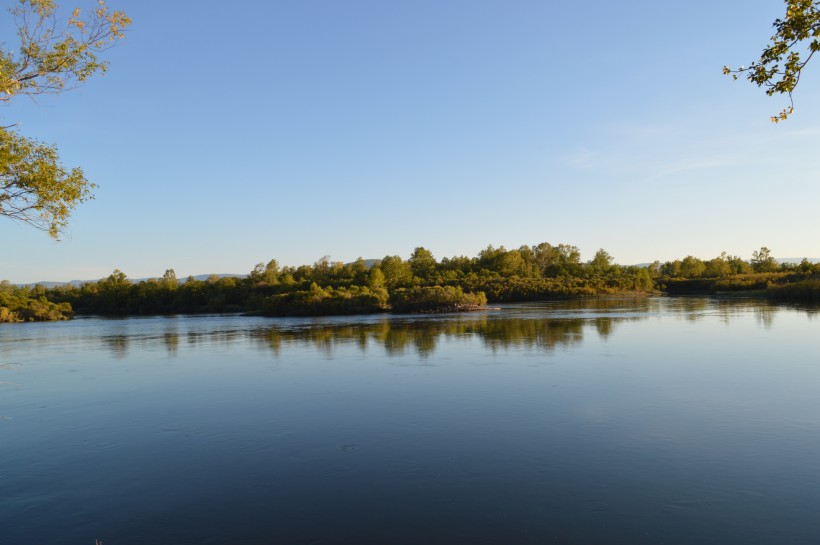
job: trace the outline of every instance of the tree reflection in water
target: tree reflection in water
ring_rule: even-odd
[[[557,348],[580,344],[583,340],[585,331],[593,327],[601,338],[609,337],[619,322],[647,319],[658,305],[657,299],[643,298],[586,298],[536,304],[508,305],[503,308],[480,313],[383,317],[375,321],[308,323],[302,326],[276,325],[249,332],[254,341],[278,355],[283,345],[310,345],[330,356],[334,347],[355,343],[364,352],[371,342],[383,348],[387,356],[402,356],[412,349],[421,359],[433,356],[440,338],[478,338],[492,351],[515,349],[535,349],[549,352]]]
[[[264,319],[251,325],[238,319],[236,327],[224,320],[217,329],[203,327],[186,330],[179,318],[171,319],[153,336],[129,335],[126,320],[108,336],[102,337],[102,344],[118,359],[125,357],[131,342],[162,342],[169,356],[175,356],[183,342],[190,347],[219,345],[224,346],[251,341],[257,348],[271,352],[278,357],[285,346],[308,346],[331,358],[336,348],[354,346],[364,353],[374,345],[393,358],[412,352],[422,359],[433,357],[442,339],[478,339],[492,352],[515,349],[536,350],[548,353],[558,349],[580,345],[591,330],[603,340],[617,334],[618,325],[627,322],[653,319],[665,314],[687,322],[697,322],[708,316],[717,316],[726,323],[752,312],[763,327],[770,328],[780,310],[788,307],[752,299],[718,299],[686,297],[608,297],[507,305],[501,308],[472,313],[429,315],[388,315],[301,319]],[[818,307],[798,307],[810,316],[817,315]]]

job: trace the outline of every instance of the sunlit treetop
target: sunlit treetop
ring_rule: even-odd
[[[75,84],[81,83],[96,73],[105,73],[109,63],[98,58],[99,54],[124,37],[124,32],[132,20],[122,11],[110,11],[103,0],[98,0],[96,7],[86,13],[77,7],[64,22],[58,22],[57,5],[53,0],[19,0],[16,6],[10,9],[16,20],[20,48],[16,51],[0,49],[0,101],[7,102],[16,95],[56,94]]]
[[[124,37],[124,31],[132,21],[121,11],[110,11],[102,0],[86,15],[79,8],[59,19],[57,4],[52,0],[19,0],[10,11],[15,19],[20,48],[16,51],[0,48],[0,102],[8,102],[17,95],[35,96],[43,94],[55,94],[80,83],[97,73],[105,73],[108,63],[97,56]],[[93,198],[91,191],[97,186],[89,183],[80,168],[67,169],[60,164],[56,148],[22,136],[11,130],[11,126],[0,122],[0,216],[23,222],[45,231],[56,240],[64,230],[71,213],[78,204]]]
[[[784,0],[786,4],[785,18],[775,20],[773,24],[775,31],[770,43],[763,51],[759,59],[747,66],[740,66],[737,70],[725,65],[722,72],[736,79],[741,75],[745,75],[748,80],[760,87],[764,87],[767,95],[786,94],[789,98],[789,105],[778,114],[770,118],[775,123],[786,119],[794,111],[792,94],[798,83],[803,69],[820,48],[820,3],[812,0]]]
[[[60,164],[56,149],[33,140],[18,135],[0,126],[0,216],[27,223],[46,232],[55,240],[66,227],[74,206],[93,198],[91,191],[97,186],[88,182],[80,168],[66,169]]]

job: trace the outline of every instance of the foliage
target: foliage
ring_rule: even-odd
[[[57,21],[57,4],[52,0],[19,0],[16,6],[10,10],[17,20],[19,47],[17,53],[0,47],[0,102],[7,102],[19,95],[33,97],[44,94],[55,94],[83,82],[93,75],[107,71],[108,63],[98,56],[125,35],[124,31],[131,22],[123,11],[109,11],[103,0],[98,0],[97,7],[85,18],[78,7],[62,26]],[[75,206],[93,197],[91,192],[96,186],[88,182],[80,168],[68,170],[61,166],[56,147],[15,134],[9,126],[0,126],[0,215],[30,224],[57,239]]]
[[[117,40],[124,38],[124,31],[132,22],[123,11],[110,11],[102,0],[98,1],[98,6],[90,12],[89,17],[83,17],[81,8],[75,8],[66,23],[60,26],[57,19],[57,4],[52,0],[19,0],[18,5],[10,10],[16,19],[20,44],[17,55],[10,51],[0,50],[0,101],[7,102],[16,95],[58,94],[68,86],[81,83],[96,73],[106,73],[109,64],[97,57]]]
[[[398,289],[390,294],[390,304],[394,312],[426,312],[464,310],[481,307],[487,305],[487,299],[484,293],[465,293],[460,287],[446,286],[430,286],[426,287],[415,287],[407,289]]]
[[[701,276],[705,273],[707,268],[705,263],[701,260],[693,256],[689,255],[684,258],[681,262],[680,271],[681,276],[688,277],[697,277]]]
[[[794,112],[792,94],[800,79],[803,69],[820,48],[820,2],[812,0],[785,0],[786,8],[785,17],[776,19],[773,24],[775,31],[770,43],[762,52],[759,59],[751,63],[748,67],[742,66],[737,70],[726,66],[722,69],[725,75],[731,74],[735,80],[742,75],[759,87],[765,88],[766,95],[785,94],[789,96],[789,105],[770,119],[776,123],[786,119]]]
[[[66,303],[55,304],[45,297],[45,290],[38,287],[33,288],[13,286],[4,280],[0,285],[0,322],[18,322],[66,320],[73,315],[70,305]]]
[[[593,272],[598,273],[605,273],[610,271],[614,261],[611,255],[603,249],[599,249],[593,258],[588,264],[588,269]]]
[[[274,316],[299,316],[322,315],[356,314],[380,312],[388,309],[387,302],[388,298],[387,291],[381,288],[373,288],[355,286],[345,289],[322,288],[313,282],[308,290],[297,291],[271,296],[264,300],[258,312],[262,314]]]
[[[384,281],[387,288],[391,289],[399,287],[405,287],[411,285],[413,277],[413,273],[409,262],[405,262],[398,256],[386,256],[380,263],[379,267],[384,276]]]
[[[0,215],[30,224],[56,238],[65,227],[72,210],[79,204],[91,198],[91,189],[97,186],[88,182],[80,168],[74,168],[68,171],[60,164],[56,149],[33,140],[18,135],[4,128],[0,128]]]
[[[771,251],[766,247],[761,247],[760,251],[754,251],[751,261],[751,267],[756,272],[772,272],[777,270],[778,266],[775,258],[771,255]]]
[[[414,277],[421,279],[428,278],[435,272],[436,265],[436,261],[432,253],[428,250],[422,247],[416,247],[408,261],[409,261],[410,268]]]
[[[725,253],[708,261],[691,256],[662,264],[655,262],[650,267],[618,265],[609,253],[601,248],[589,262],[581,263],[578,248],[567,245],[542,243],[511,250],[489,246],[474,257],[457,256],[436,261],[431,252],[419,246],[407,261],[398,256],[388,256],[370,266],[361,258],[351,263],[333,262],[325,257],[313,264],[296,267],[280,266],[276,260],[260,263],[244,278],[220,278],[214,275],[204,281],[191,278],[179,282],[173,269],[167,269],[161,277],[134,283],[120,270],[96,282],[31,292],[34,299],[44,296],[52,303],[69,305],[79,313],[113,315],[239,312],[276,316],[351,314],[391,311],[400,312],[471,310],[490,302],[514,302],[601,295],[642,295],[661,291],[671,294],[703,294],[756,291],[760,296],[775,287],[795,284],[820,277],[820,267],[804,259],[800,264],[778,264],[767,247],[755,252],[751,263]],[[794,293],[809,293],[804,287]]]
[[[820,302],[820,279],[815,278],[787,284],[769,286],[766,293],[771,297],[775,299],[783,300]]]

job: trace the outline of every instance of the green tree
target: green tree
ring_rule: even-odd
[[[564,244],[560,244],[555,248],[557,255],[558,267],[560,274],[577,275],[580,271],[580,259],[581,255],[580,251],[576,246]]]
[[[497,248],[490,245],[479,253],[479,263],[481,268],[498,274],[504,277],[517,276],[521,276],[525,274],[526,268],[526,261],[519,250],[515,250],[507,251],[504,246]]]
[[[414,250],[409,259],[410,267],[413,275],[423,280],[427,280],[431,278],[435,272],[437,263],[431,251],[422,247],[417,247]]]
[[[385,286],[385,276],[380,267],[378,266],[374,266],[369,270],[368,287],[376,289],[383,289]]]
[[[558,253],[556,249],[547,242],[542,242],[533,248],[533,255],[535,264],[541,274],[545,275],[554,273],[558,259]]]
[[[386,287],[391,290],[398,287],[406,287],[412,283],[413,274],[409,263],[404,261],[398,256],[387,256],[380,262],[380,268],[384,276]]]
[[[0,102],[5,103],[20,95],[32,97],[45,94],[56,94],[82,83],[93,75],[107,71],[108,63],[98,57],[103,51],[124,37],[124,31],[131,22],[123,11],[110,11],[102,0],[84,17],[80,8],[75,9],[64,24],[58,23],[57,4],[52,0],[20,0],[10,11],[17,21],[19,48],[16,52],[0,46]],[[22,136],[11,130],[13,125],[0,126],[0,215],[29,224],[57,239],[66,226],[71,213],[77,205],[91,198],[95,185],[90,183],[79,168],[67,169],[61,165],[56,148]]]
[[[751,263],[752,269],[756,272],[771,272],[776,271],[778,267],[775,258],[771,255],[771,251],[766,247],[761,247],[759,251],[754,251],[752,256]]]
[[[509,277],[512,276],[525,276],[527,268],[525,259],[520,251],[521,250],[510,250],[500,255],[496,263],[499,273],[503,276]]]
[[[601,274],[609,272],[612,267],[614,260],[610,254],[603,249],[599,249],[593,258],[588,264],[589,272]]]
[[[702,260],[696,257],[689,255],[682,260],[679,271],[680,275],[687,278],[693,278],[702,276],[706,271],[707,267]]]
[[[724,250],[721,255],[706,262],[706,269],[703,276],[712,277],[725,277],[730,275],[732,271],[728,259],[728,254]]]
[[[668,261],[663,264],[660,268],[660,274],[663,276],[673,277],[677,277],[681,275],[681,262],[679,259],[674,261]]]
[[[775,123],[786,119],[793,111],[793,103],[792,94],[800,79],[803,69],[820,48],[820,2],[813,0],[784,0],[786,5],[785,17],[776,19],[773,24],[775,30],[770,42],[761,54],[759,59],[746,66],[735,69],[725,66],[723,70],[724,74],[731,75],[735,79],[742,75],[759,87],[764,87],[767,95],[786,94],[789,99],[789,105],[770,119]]]
[[[727,262],[730,267],[731,274],[746,274],[751,272],[751,265],[745,260],[738,256],[727,256]]]
[[[179,284],[175,271],[171,268],[172,269],[167,269],[163,275],[161,285],[167,289],[173,290],[177,289]]]
[[[48,233],[52,237],[56,239],[66,226],[71,212],[76,206],[92,197],[91,191],[96,186],[88,182],[80,168],[74,168],[68,171],[61,165],[55,148],[18,135],[4,128],[0,128],[0,215],[29,224]]]
[[[350,272],[352,276],[352,284],[360,286],[364,286],[368,284],[370,273],[370,269],[362,257],[358,257],[354,262],[349,265]]]
[[[249,275],[249,279],[253,285],[259,285],[263,284],[268,285],[275,285],[279,283],[279,278],[280,270],[278,262],[274,259],[272,259],[266,264],[261,262],[256,265]]]
[[[481,269],[482,270],[500,274],[499,268],[501,259],[506,252],[506,250],[503,246],[496,248],[490,245],[485,249],[480,251],[478,255],[478,263]]]

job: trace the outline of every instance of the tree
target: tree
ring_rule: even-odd
[[[280,270],[278,262],[274,259],[272,259],[266,264],[261,262],[257,264],[248,276],[248,277],[253,285],[258,285],[262,284],[269,285],[274,285],[279,283],[279,278]]]
[[[660,268],[660,273],[662,276],[673,277],[679,277],[681,274],[681,264],[682,264],[680,260],[673,261],[668,261],[663,264]]]
[[[18,52],[0,48],[0,102],[6,103],[20,95],[32,97],[45,94],[56,94],[82,83],[94,74],[106,72],[109,64],[98,56],[124,36],[124,31],[131,22],[123,11],[109,11],[103,0],[98,0],[98,6],[85,18],[78,7],[61,27],[57,19],[57,4],[52,0],[18,0],[17,6],[10,10],[16,19],[20,44]],[[12,125],[0,126],[0,215],[29,224],[57,238],[67,225],[70,214],[76,206],[92,197],[91,190],[96,187],[87,180],[79,167],[68,170],[60,164],[56,147],[21,136],[10,130]]]
[[[800,79],[803,69],[820,48],[820,2],[812,0],[784,0],[786,4],[785,18],[775,20],[773,24],[775,31],[770,43],[763,51],[759,59],[751,63],[748,67],[742,66],[737,70],[724,65],[723,72],[727,75],[731,74],[735,81],[741,74],[759,87],[764,87],[767,95],[782,94],[788,95],[790,105],[770,119],[776,123],[786,119],[794,111],[792,94]]]
[[[706,268],[704,275],[708,277],[725,277],[730,275],[732,271],[728,259],[727,252],[723,251],[721,255],[706,262]]]
[[[354,285],[363,286],[367,285],[370,274],[370,268],[363,258],[359,257],[352,263],[345,266],[349,271],[349,275],[351,276],[351,284]]]
[[[761,247],[760,251],[754,251],[752,256],[751,263],[752,269],[756,272],[772,272],[777,270],[777,263],[775,259],[771,254],[771,251],[766,247]]]
[[[559,244],[555,249],[557,253],[558,269],[559,267],[560,274],[577,275],[580,271],[580,251],[576,246],[563,244]]]
[[[542,242],[533,248],[534,261],[541,274],[548,274],[554,267],[558,259],[558,251],[546,242]]]
[[[66,226],[71,212],[76,206],[92,197],[91,190],[96,186],[88,182],[80,168],[74,168],[68,171],[61,165],[55,148],[18,135],[0,127],[0,215],[29,224],[48,233],[52,238],[57,238]]]
[[[688,255],[681,262],[679,272],[680,276],[687,278],[694,278],[702,276],[706,271],[707,267],[703,261],[696,257]]]
[[[177,278],[174,269],[167,269],[164,274],[162,278],[162,285],[168,289],[174,290],[178,288],[179,283]]]
[[[730,267],[731,274],[747,274],[751,272],[751,265],[745,260],[738,256],[728,256],[727,261]]]
[[[383,289],[385,286],[385,276],[380,267],[378,266],[374,266],[369,270],[368,287],[375,289]]]
[[[379,265],[384,277],[385,286],[391,290],[398,287],[405,287],[412,284],[413,274],[409,262],[404,261],[398,256],[386,256],[381,261]]]
[[[592,260],[588,262],[588,269],[593,273],[603,274],[608,272],[612,267],[614,259],[610,254],[603,249],[599,249],[596,253]]]
[[[437,263],[431,251],[423,247],[416,247],[408,260],[409,261],[411,270],[414,276],[424,280],[429,280],[435,272]]]

